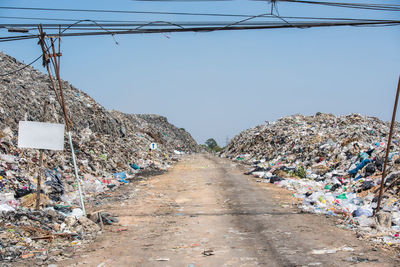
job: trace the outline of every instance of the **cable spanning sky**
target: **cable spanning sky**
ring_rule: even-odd
[[[48,33],[57,33],[59,23],[65,28],[78,21],[82,21],[68,29],[65,34],[101,32],[139,29],[145,32],[151,29],[169,29],[214,27],[218,29],[226,27],[256,27],[268,25],[295,25],[290,29],[248,30],[243,31],[163,32],[148,34],[64,37],[62,45],[61,73],[63,78],[90,95],[108,109],[114,109],[129,113],[153,113],[166,116],[174,125],[187,129],[200,144],[210,137],[215,138],[220,145],[225,145],[227,135],[230,139],[242,130],[295,113],[311,115],[317,112],[326,112],[338,115],[354,113],[376,116],[389,121],[400,68],[400,26],[381,27],[384,25],[348,27],[311,28],[297,27],[298,23],[373,21],[400,21],[400,7],[398,1],[350,1],[355,5],[343,7],[330,3],[343,1],[318,1],[326,4],[294,3],[290,1],[278,1],[272,9],[270,1],[177,1],[131,1],[125,0],[111,1],[101,0],[91,1],[2,0],[0,7],[0,37],[12,37],[37,34],[35,24],[43,23]],[[1,50],[26,63],[32,62],[41,52],[36,39],[0,43]],[[7,32],[12,27],[28,29],[28,33]],[[33,65],[42,71],[39,60]]]

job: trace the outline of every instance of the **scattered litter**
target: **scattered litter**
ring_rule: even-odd
[[[348,257],[346,260],[346,261],[351,262],[359,263],[374,262],[379,262],[379,259],[372,259],[360,257],[354,256],[356,257]]]
[[[21,255],[21,259],[22,258],[24,259],[34,257],[34,254],[32,253],[28,253],[30,254],[25,254]]]
[[[202,254],[206,256],[210,256],[215,255],[213,250],[204,250]]]
[[[326,254],[332,254],[337,252],[339,250],[337,249],[322,249],[318,250],[313,250],[312,249],[311,254],[317,255]]]
[[[160,258],[156,259],[156,261],[168,261],[171,259],[167,258]]]
[[[341,251],[349,252],[353,252],[354,250],[354,248],[348,247],[343,247],[342,246]]]
[[[328,254],[333,254],[339,251],[349,252],[353,252],[354,250],[354,248],[344,246],[339,248],[334,248],[326,249],[328,248],[322,249],[313,250],[312,249],[311,254],[317,255]]]

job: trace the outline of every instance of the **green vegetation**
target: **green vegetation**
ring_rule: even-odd
[[[291,176],[296,176],[300,178],[304,178],[303,179],[307,177],[307,173],[304,167],[303,166],[299,166],[295,171],[290,171],[287,173]]]
[[[300,166],[297,168],[296,175],[301,178],[306,178],[307,174],[305,168],[303,166]]]
[[[224,149],[220,147],[215,140],[216,139],[210,138],[204,143],[206,144],[202,145],[201,146],[211,151],[215,152],[219,152],[223,150]]]

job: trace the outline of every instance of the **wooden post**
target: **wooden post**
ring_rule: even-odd
[[[40,200],[41,182],[41,176],[44,175],[43,166],[43,154],[44,150],[42,149],[40,149],[39,172],[38,171],[37,184],[37,190],[36,201],[36,205],[35,209],[38,210],[40,207]],[[43,110],[42,121],[45,122],[46,118],[46,114],[48,102],[46,100],[44,106]]]

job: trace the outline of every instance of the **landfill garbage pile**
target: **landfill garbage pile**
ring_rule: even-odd
[[[151,137],[159,144],[164,145],[168,147],[175,148],[174,151],[182,152],[186,151],[199,152],[199,147],[192,137],[185,129],[181,128],[177,128],[169,123],[166,117],[161,116],[152,114],[126,114],[116,111],[112,111],[112,113],[115,117],[120,118],[121,121],[127,121],[124,125],[125,129],[134,126],[136,127],[131,129],[131,131],[138,131]]]
[[[332,215],[342,215],[342,226],[357,231],[358,236],[370,239],[379,244],[400,248],[400,204],[399,200],[400,184],[399,126],[396,122],[389,159],[385,184],[386,191],[382,200],[381,209],[377,210],[378,193],[381,182],[385,154],[390,124],[376,118],[353,114],[345,116],[318,113],[314,116],[294,115],[244,131],[232,139],[221,155],[242,163],[250,168],[246,174],[256,176],[259,182],[271,183],[294,191],[293,197],[304,199],[300,209],[308,212]],[[376,210],[376,216],[372,215]]]
[[[28,209],[20,209],[17,211],[2,213],[0,215],[0,242],[1,248],[0,261],[13,261],[16,259],[35,259],[35,263],[38,264],[47,260],[53,260],[57,257],[66,257],[80,247],[80,246],[93,240],[101,229],[99,225],[82,215],[76,216],[72,211],[65,207],[59,206],[55,206],[56,210],[53,207],[38,211],[32,211]],[[70,215],[65,214],[70,212]]]
[[[0,260],[12,261],[31,250],[40,242],[30,237],[39,237],[40,228],[52,238],[68,232],[68,239],[82,240],[82,233],[98,232],[96,227],[85,227],[80,213],[78,208],[80,203],[69,144],[65,138],[64,151],[44,151],[42,172],[39,166],[39,150],[17,148],[18,126],[19,121],[42,121],[56,123],[65,123],[61,107],[58,101],[59,97],[51,86],[49,77],[37,70],[18,61],[12,57],[0,52],[0,73],[6,73],[21,69],[13,74],[0,77],[0,236]],[[67,109],[71,123],[72,138],[85,199],[89,201],[95,199],[97,195],[115,189],[119,186],[128,183],[143,172],[151,173],[167,170],[182,154],[200,151],[198,146],[189,133],[170,124],[165,117],[154,115],[132,115],[114,111],[108,111],[84,92],[73,87],[70,83],[63,81],[64,95]],[[37,182],[39,173],[41,173],[41,211],[34,211]],[[72,216],[78,220],[70,226],[65,220]],[[36,233],[30,232],[27,227],[36,227]],[[152,143],[157,143],[157,149],[149,149]],[[65,207],[61,211],[58,207]]]

